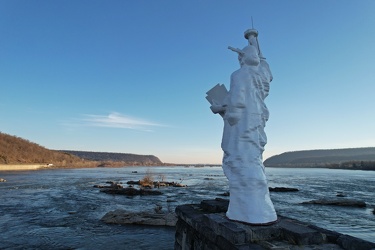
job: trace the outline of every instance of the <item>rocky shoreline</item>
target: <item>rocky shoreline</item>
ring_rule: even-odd
[[[153,211],[130,212],[125,210],[118,209],[107,213],[101,220],[106,223],[111,224],[133,224],[159,226],[175,226],[177,221],[176,213],[170,212],[161,212],[161,208],[156,205]],[[134,196],[138,195],[142,196],[155,195],[160,195],[164,194],[160,191],[160,187],[185,187],[187,186],[180,183],[163,181],[151,182],[147,184],[140,180],[138,181],[129,181],[125,183],[129,186],[125,187],[121,183],[112,181],[105,182],[110,185],[94,185],[93,188],[99,188],[101,192],[114,195],[119,195]],[[328,198],[313,200],[300,203],[302,204],[343,206],[363,208],[367,206],[367,205],[364,201],[352,199],[344,198],[346,195],[338,193],[336,198]],[[226,211],[228,204],[228,200],[219,198],[216,198],[216,207],[211,204],[206,207],[206,203],[202,202],[201,207],[207,211],[211,212],[220,211]],[[298,192],[298,188],[284,187],[270,187],[269,192]],[[221,196],[229,196],[229,192],[225,192]],[[139,186],[139,188],[134,188],[134,186]],[[373,212],[375,215],[375,207]]]

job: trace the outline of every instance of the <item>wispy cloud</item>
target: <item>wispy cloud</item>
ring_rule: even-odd
[[[151,128],[154,127],[165,127],[165,125],[156,123],[143,119],[129,116],[115,112],[112,112],[107,115],[100,115],[86,114],[81,118],[72,123],[65,123],[65,125],[83,126],[114,128],[129,129],[145,131],[152,131]]]

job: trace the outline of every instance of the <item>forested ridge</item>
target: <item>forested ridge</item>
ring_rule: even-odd
[[[160,160],[160,159],[155,156],[151,155],[141,155],[126,153],[101,152],[81,151],[64,150],[60,151],[63,152],[71,154],[79,157],[84,159],[97,161],[108,162],[112,161],[115,162],[122,162],[126,165],[140,165],[144,166],[155,165],[163,165],[163,164]]]
[[[150,155],[140,155],[124,153],[93,152],[85,151],[59,150],[51,150],[22,138],[4,133],[0,132],[0,164],[53,164],[54,167],[114,167],[125,166],[149,166],[164,165],[156,156]]]
[[[99,164],[96,162],[85,160],[71,154],[53,150],[48,149],[33,142],[31,142],[25,139],[0,132],[0,164],[52,164],[57,167],[94,167]]]
[[[264,165],[268,167],[312,167],[335,168],[350,169],[371,170],[375,170],[375,147],[367,147],[365,148],[356,148],[316,150],[308,150],[288,152],[273,156],[264,161]]]

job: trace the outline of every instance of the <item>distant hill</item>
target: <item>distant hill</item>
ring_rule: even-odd
[[[99,164],[96,162],[85,160],[73,155],[66,153],[48,149],[37,144],[22,138],[10,135],[0,132],[0,164],[42,164],[40,163],[48,164],[52,164],[56,167],[95,167]]]
[[[55,150],[51,150],[19,137],[0,132],[0,164],[52,164],[56,167],[98,167],[96,166],[107,167],[134,166],[158,166],[165,165],[156,156],[150,155],[140,155],[121,153],[89,152],[85,151]]]
[[[279,155],[273,156],[264,161],[264,165],[267,167],[320,167],[337,168],[354,169],[375,170],[375,147],[368,147],[366,148],[355,148],[339,149],[317,150],[309,150],[289,152],[283,153]]]
[[[102,162],[121,162],[125,165],[137,165],[144,166],[157,165],[161,166],[163,164],[158,157],[151,155],[140,155],[125,153],[119,153],[101,152],[79,151],[64,150],[60,151],[71,154],[87,160],[99,161]]]

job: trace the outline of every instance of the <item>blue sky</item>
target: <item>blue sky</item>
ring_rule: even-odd
[[[242,33],[251,26],[251,15],[258,30],[260,46],[270,65],[274,78],[269,96],[266,100],[271,115],[266,127],[268,141],[264,158],[287,151],[375,146],[375,69],[375,0],[350,1],[340,0],[234,1],[195,0],[183,1],[174,0],[146,1],[84,1],[0,0],[0,131],[27,139],[51,149],[61,149],[149,154],[157,155],[163,162],[182,163],[220,163],[222,155],[220,146],[223,124],[221,117],[211,113],[204,93],[219,82],[229,87],[229,75],[239,67],[236,54],[227,49],[228,45],[241,48],[247,45]]]

